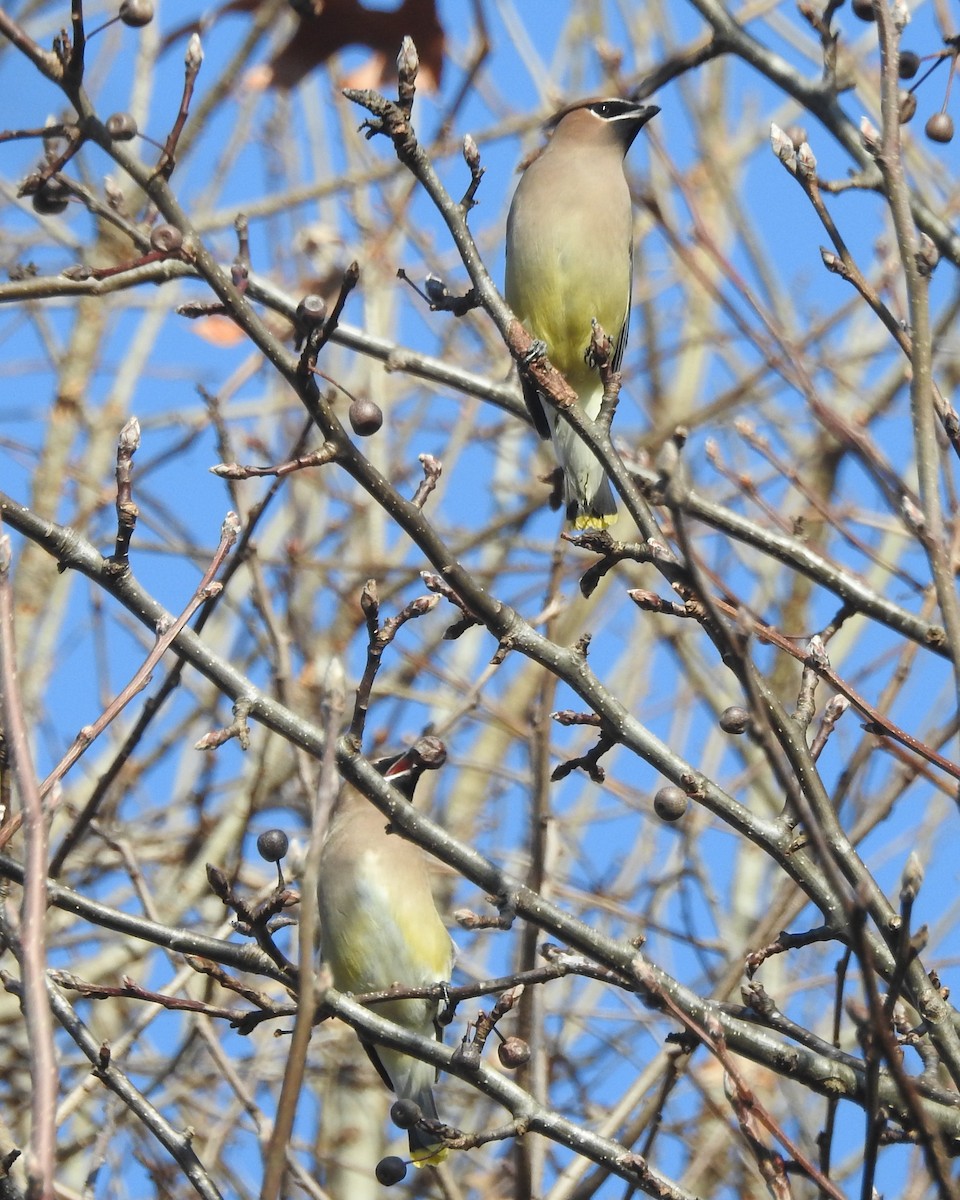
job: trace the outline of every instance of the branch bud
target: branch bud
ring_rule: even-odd
[[[876,157],[880,150],[880,135],[879,131],[868,117],[862,116],[860,122],[860,135],[861,145],[871,156]]]
[[[377,586],[375,580],[369,579],[364,585],[361,591],[360,598],[361,609],[364,615],[368,620],[372,619],[376,619],[379,611],[379,599]]]
[[[905,520],[913,532],[921,536],[926,532],[927,524],[925,515],[922,509],[905,493],[901,499],[901,510]]]
[[[434,594],[426,596],[421,596],[410,602],[404,609],[412,619],[426,614],[433,610],[439,603],[441,598],[439,595]]]
[[[792,141],[786,133],[775,123],[771,123],[770,132],[771,146],[775,154],[781,162],[791,173],[795,174],[797,169],[796,156],[796,151]]]
[[[800,145],[796,152],[797,171],[802,179],[814,181],[816,177],[817,161],[808,143],[804,141]]]
[[[141,429],[137,418],[133,415],[124,425],[120,433],[118,441],[118,451],[125,454],[133,454],[139,449],[141,442]]]
[[[931,276],[939,261],[940,255],[938,247],[926,233],[919,231],[919,248],[916,254],[916,261],[919,273],[925,278]]]
[[[821,667],[829,667],[829,660],[825,646],[821,637],[818,633],[810,638],[807,648],[807,655],[812,664]]]
[[[419,57],[414,40],[407,34],[403,39],[397,59],[397,68],[401,84],[414,84],[419,68]]]
[[[465,162],[472,173],[479,169],[480,163],[480,155],[478,147],[474,139],[470,134],[466,134],[463,139],[462,151]]]
[[[898,112],[898,119],[900,124],[905,124],[909,122],[915,114],[917,110],[917,101],[915,93],[912,91],[900,89],[899,93]]]
[[[900,899],[902,903],[912,903],[916,897],[923,883],[924,877],[924,870],[916,851],[910,851],[901,878]]]
[[[821,245],[820,252],[824,266],[831,272],[841,275],[845,275],[845,270],[841,259],[836,254]]]
[[[199,34],[194,31],[189,40],[185,57],[185,65],[188,71],[194,72],[198,72],[204,58],[201,40]]]
[[[824,710],[824,718],[834,724],[850,706],[850,702],[847,697],[838,694],[831,698],[827,703]]]
[[[406,120],[410,119],[416,88],[416,79],[419,68],[419,59],[414,42],[409,36],[405,36],[397,59],[398,81],[398,105]]]
[[[221,526],[221,538],[227,542],[234,543],[239,535],[241,530],[241,522],[237,513],[230,509],[225,516]]]

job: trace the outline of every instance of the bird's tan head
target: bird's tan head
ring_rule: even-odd
[[[576,102],[559,111],[547,124],[553,131],[553,139],[571,139],[593,145],[616,145],[625,154],[642,127],[661,110],[657,106],[644,104],[636,100],[617,98],[592,98]]]

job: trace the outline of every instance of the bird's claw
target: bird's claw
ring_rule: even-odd
[[[530,347],[521,357],[521,362],[524,366],[528,366],[546,357],[548,348],[546,342],[541,339],[534,339]]]

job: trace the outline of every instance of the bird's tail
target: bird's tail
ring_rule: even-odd
[[[578,495],[570,496],[566,475],[565,479],[565,495],[567,519],[571,522],[575,530],[598,530],[607,528],[617,520],[617,506],[609,479],[604,473],[597,489],[589,499]]]
[[[449,1153],[435,1135],[418,1124],[408,1130],[408,1136],[411,1158],[415,1166],[435,1165],[443,1161]],[[427,1087],[410,1099],[414,1099],[421,1111],[422,1117],[432,1121],[440,1121],[432,1089]]]
[[[592,451],[566,422],[557,421],[553,433],[554,446],[563,474],[563,496],[567,517],[577,530],[602,529],[612,525],[617,520],[617,506],[608,477]]]

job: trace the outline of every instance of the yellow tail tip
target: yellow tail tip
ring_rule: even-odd
[[[418,1169],[429,1165],[436,1165],[445,1160],[448,1156],[449,1152],[447,1148],[441,1146],[435,1149],[431,1148],[426,1148],[411,1152],[411,1160],[414,1166]]]
[[[587,513],[581,513],[573,520],[573,530],[578,531],[601,531],[613,525],[617,520],[617,514],[596,515]]]

